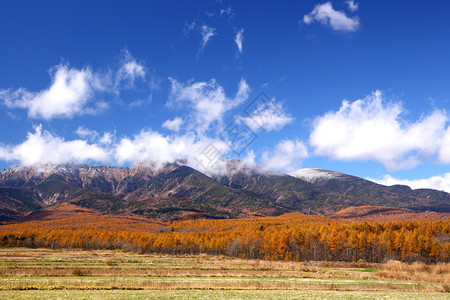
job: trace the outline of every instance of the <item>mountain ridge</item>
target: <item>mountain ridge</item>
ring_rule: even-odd
[[[385,206],[416,211],[450,212],[450,194],[444,192],[424,189],[416,190],[400,186],[388,187],[360,178],[342,173],[320,169],[306,169],[289,174],[271,174],[259,172],[255,169],[233,169],[229,174],[218,177],[210,177],[180,162],[176,162],[157,169],[150,166],[116,167],[84,165],[63,165],[45,169],[22,167],[7,169],[0,173],[0,220],[6,221],[18,219],[29,213],[65,202],[105,214],[137,216],[160,219],[165,221],[183,218],[188,215],[205,218],[235,218],[250,217],[255,215],[272,216],[293,212],[320,214],[328,216],[350,206]]]

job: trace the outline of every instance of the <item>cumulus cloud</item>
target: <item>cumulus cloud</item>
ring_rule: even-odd
[[[315,149],[315,154],[328,156],[334,159],[343,160],[374,160],[382,163],[389,169],[402,169],[415,167],[424,159],[432,157],[441,147],[448,120],[445,111],[436,110],[414,122],[408,122],[401,117],[405,110],[400,103],[388,103],[383,100],[381,91],[377,91],[363,99],[352,102],[344,101],[338,111],[328,113],[315,119],[310,137],[310,143]]]
[[[115,80],[115,87],[117,90],[120,86],[130,88],[134,86],[134,81],[138,78],[145,80],[146,73],[143,64],[138,63],[135,59],[129,52],[128,50],[122,50],[123,55],[121,63],[121,66],[116,73]]]
[[[200,52],[202,52],[208,42],[213,36],[217,35],[215,31],[215,28],[207,26],[208,25],[204,25],[200,27],[200,32],[202,36],[202,41],[201,45]]]
[[[0,160],[17,162],[24,166],[35,166],[56,165],[68,163],[113,163],[119,165],[149,163],[155,167],[160,167],[167,163],[173,162],[179,159],[183,159],[191,166],[199,169],[203,168],[206,173],[214,174],[226,168],[226,153],[232,151],[227,143],[219,138],[213,139],[207,136],[204,131],[209,129],[213,122],[220,128],[224,114],[246,100],[250,89],[246,81],[242,79],[239,83],[236,95],[232,98],[226,96],[222,87],[213,79],[208,82],[196,82],[180,83],[171,79],[172,85],[169,102],[176,104],[183,104],[193,117],[186,127],[188,133],[182,134],[165,135],[151,130],[143,130],[137,135],[130,137],[117,137],[116,132],[107,132],[102,134],[96,131],[80,125],[75,132],[80,139],[66,140],[42,129],[42,126],[37,126],[24,142],[17,145],[0,145]],[[185,122],[182,118],[178,117],[164,122],[163,127],[178,132]],[[209,146],[216,150],[215,162],[210,160]]]
[[[96,92],[104,91],[105,87],[103,79],[100,75],[95,73],[89,68],[84,68],[80,70],[70,67],[66,64],[54,66],[50,71],[52,82],[49,88],[38,92],[31,92],[24,88],[20,88],[14,91],[8,90],[0,90],[0,98],[8,108],[20,108],[27,109],[29,117],[34,118],[50,119],[55,118],[72,118],[73,116],[97,112],[105,107],[105,103],[100,103],[100,105],[88,106],[90,100],[92,100]]]
[[[350,1],[346,1],[347,5],[348,5],[348,9],[352,12],[354,12],[358,10],[359,8],[359,3],[357,3],[353,0],[348,0]]]
[[[169,78],[171,85],[169,100],[168,104],[173,105],[179,103],[188,103],[190,109],[193,110],[194,126],[196,131],[203,132],[209,129],[212,123],[216,122],[221,124],[223,116],[226,112],[247,100],[250,89],[247,83],[244,79],[241,79],[236,96],[232,100],[225,95],[224,89],[213,78],[208,82],[189,82],[185,84],[179,82],[172,78]]]
[[[167,163],[171,163],[183,158],[192,167],[200,169],[198,156],[211,142],[222,154],[228,150],[224,142],[189,133],[181,136],[166,136],[151,130],[143,130],[138,134],[132,137],[117,138],[115,133],[109,132],[105,133],[100,137],[96,131],[81,127],[76,131],[87,139],[95,135],[95,142],[89,144],[86,140],[78,139],[68,141],[45,130],[39,125],[34,128],[34,132],[29,133],[25,141],[15,146],[0,145],[0,160],[19,162],[23,166],[45,167],[71,163],[109,163],[114,162],[120,165],[133,164],[148,164],[156,168],[162,167]],[[211,174],[218,171],[212,168],[207,170]],[[225,164],[225,160],[219,160],[218,163]]]
[[[187,164],[197,169],[201,169],[199,157],[204,150],[208,145],[213,144],[215,148],[221,153],[227,152],[227,147],[224,142],[210,139],[204,136],[200,136],[193,134],[187,134],[180,136],[166,136],[154,131],[148,130],[142,130],[139,134],[129,138],[124,138],[119,141],[114,150],[114,159],[120,164],[128,163],[137,164],[148,163],[158,168],[162,167],[166,163],[174,162],[181,159],[185,160]],[[206,170],[210,173],[214,172],[214,167]]]
[[[248,126],[255,132],[262,130],[269,132],[272,131],[277,131],[281,130],[284,126],[292,122],[293,118],[288,114],[284,110],[281,104],[272,100],[269,102],[265,102],[260,104],[250,113],[248,117],[241,117],[242,121]]]
[[[243,49],[243,43],[244,39],[243,35],[244,29],[240,29],[236,34],[235,38],[234,40],[238,48],[239,53],[242,53]]]
[[[342,11],[336,11],[332,5],[330,1],[325,3],[316,5],[312,11],[308,14],[303,16],[303,22],[308,25],[316,21],[317,21],[326,26],[328,26],[337,31],[356,31],[360,25],[359,21],[357,17],[349,17]]]
[[[117,70],[108,69],[105,73],[94,72],[89,66],[82,69],[73,68],[66,64],[62,64],[55,66],[50,69],[51,83],[49,87],[38,92],[30,91],[25,88],[20,88],[16,90],[4,89],[0,89],[0,101],[9,108],[18,108],[27,109],[29,118],[38,118],[48,120],[56,118],[72,118],[77,115],[96,114],[107,109],[110,105],[103,100],[99,100],[100,96],[113,91],[118,94],[121,89],[129,89],[134,88],[134,84],[137,79],[145,80],[146,72],[144,66],[136,61],[128,51],[124,50],[120,65]],[[144,104],[145,100],[140,100],[139,102],[135,101],[129,105],[133,107]]]
[[[240,161],[229,164],[228,155],[232,150],[226,142],[220,139],[213,139],[204,135],[191,132],[181,135],[165,135],[149,129],[143,129],[140,133],[130,137],[117,137],[115,132],[106,132],[101,136],[98,132],[80,126],[77,132],[83,139],[67,140],[44,130],[41,125],[34,127],[34,132],[29,133],[25,141],[15,146],[0,145],[0,160],[18,162],[21,166],[46,168],[69,163],[104,163],[122,165],[147,165],[157,169],[182,159],[186,164],[211,176],[219,176],[236,169],[247,168],[258,170],[253,150],[249,150],[242,156]],[[296,169],[307,154],[306,146],[298,140],[285,140],[280,143],[271,151],[264,152],[261,159],[264,171],[280,171]],[[91,140],[90,144],[87,140]]]
[[[406,185],[414,189],[428,188],[429,189],[441,190],[450,193],[450,173],[445,173],[445,174],[422,179],[411,180],[403,179],[399,179],[395,178],[390,175],[385,175],[382,179],[377,179],[367,178],[367,179],[380,184],[389,186],[398,184],[402,185]]]
[[[47,131],[43,130],[41,125],[34,127],[34,133],[28,133],[26,140],[20,144],[15,146],[0,146],[0,159],[8,161],[17,161],[23,166],[57,165],[74,162],[81,163],[92,161],[107,162],[109,157],[108,151],[97,145],[89,144],[83,140],[77,140],[67,141],[62,138],[56,136]]]
[[[166,120],[162,125],[163,128],[166,128],[172,131],[178,132],[179,131],[182,124],[183,124],[183,120],[179,117],[177,117],[172,120]]]
[[[308,155],[307,148],[305,144],[298,140],[284,140],[275,146],[274,150],[270,151],[266,151],[262,154],[261,159],[262,166],[266,169],[270,170],[287,171],[292,171],[297,169],[300,167],[301,163]]]

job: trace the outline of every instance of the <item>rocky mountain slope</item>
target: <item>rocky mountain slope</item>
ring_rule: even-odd
[[[420,189],[412,190],[409,186],[401,185],[385,186],[357,177],[333,171],[318,169],[301,169],[289,175],[311,183],[331,193],[338,193],[344,198],[351,198],[359,201],[358,206],[365,205],[386,206],[410,209],[414,211],[425,211],[450,212],[450,194],[445,192],[429,189]]]
[[[203,217],[210,218],[236,218],[257,215],[279,215],[283,213],[298,211],[305,213],[329,215],[347,207],[368,205],[387,206],[418,211],[427,211],[450,212],[450,194],[432,190],[412,190],[408,187],[402,186],[387,187],[356,177],[336,172],[316,169],[304,169],[290,175],[282,174],[262,174],[254,170],[244,169],[230,170],[229,175],[218,178],[211,178],[181,163],[174,163],[157,170],[144,166],[121,168],[101,166],[75,165],[67,165],[44,169],[18,167],[5,170],[0,174],[0,221],[8,221],[20,218],[29,213],[66,202],[105,214],[115,214],[141,216],[166,220]]]

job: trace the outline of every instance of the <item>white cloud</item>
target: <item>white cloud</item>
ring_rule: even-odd
[[[266,151],[262,154],[261,159],[262,166],[266,169],[270,170],[287,171],[292,171],[297,169],[300,167],[301,163],[308,155],[307,146],[306,148],[305,144],[298,140],[285,140],[278,143],[275,147],[273,151]]]
[[[157,169],[164,166],[167,163],[172,163],[181,160],[187,165],[208,175],[212,176],[223,175],[229,172],[237,169],[250,168],[254,169],[256,166],[254,152],[250,150],[238,161],[233,161],[227,160],[225,154],[231,151],[224,141],[212,139],[202,135],[198,135],[191,133],[179,136],[163,135],[157,132],[149,130],[142,130],[139,134],[129,138],[124,138],[119,141],[114,150],[114,160],[121,164],[131,163],[135,165],[140,164],[149,165]]]
[[[196,22],[194,21],[191,23],[185,22],[183,30],[183,32],[186,38],[187,36],[188,38],[189,33],[193,30],[194,30],[195,26],[196,26]]]
[[[99,139],[99,143],[102,145],[110,145],[116,140],[116,136],[115,132],[105,132],[101,138]]]
[[[441,163],[450,164],[450,126],[449,126],[443,136],[442,141],[442,142],[438,151],[438,162]]]
[[[152,101],[144,100],[140,99],[142,100],[136,100],[131,102],[127,105],[127,109],[130,110],[140,107],[141,107],[151,102]]]
[[[348,17],[343,11],[335,11],[330,1],[325,3],[316,5],[312,11],[308,14],[303,16],[303,20],[305,24],[310,24],[315,21],[317,21],[326,26],[330,26],[333,30],[340,31],[356,31],[360,25],[359,21],[357,17]]]
[[[146,99],[135,100],[131,102],[127,105],[127,109],[130,110],[144,106],[149,105],[152,101],[152,99],[153,97],[151,93]]]
[[[129,52],[128,50],[122,50],[123,56],[121,63],[121,66],[116,73],[115,80],[115,88],[123,87],[132,88],[136,79],[139,78],[145,80],[146,73],[143,65],[137,62]],[[121,85],[125,84],[125,86]]]
[[[248,117],[240,117],[245,123],[248,126],[255,132],[260,130],[269,131],[277,131],[281,130],[284,126],[292,122],[293,118],[285,112],[281,104],[276,102],[273,100],[267,103],[263,103],[257,107],[255,109]]]
[[[226,8],[228,9],[220,9],[220,16],[225,15],[229,16],[231,19],[234,15],[234,14],[231,8],[231,7]]]
[[[207,26],[208,25],[203,25],[200,29],[200,30],[202,37],[202,41],[201,45],[200,52],[202,52],[208,42],[213,36],[217,35],[215,31],[215,28]]]
[[[170,98],[168,104],[170,105],[178,103],[186,102],[189,104],[189,108],[193,110],[194,125],[194,129],[199,132],[203,132],[209,129],[212,123],[217,122],[221,124],[223,116],[226,112],[247,100],[250,89],[244,78],[240,80],[238,91],[234,99],[226,97],[224,90],[216,81],[215,79],[212,79],[208,82],[197,82],[184,84],[179,82],[172,78],[169,78],[171,85]]]
[[[90,144],[83,140],[78,140],[66,141],[62,138],[56,136],[47,131],[42,130],[42,126],[35,126],[35,133],[28,133],[27,139],[21,144],[14,146],[4,146],[0,147],[0,159],[8,161],[17,161],[23,166],[57,165],[74,162],[79,163],[85,163],[91,161],[107,162],[110,156],[106,150],[96,145]]]
[[[363,99],[352,102],[344,101],[338,111],[328,113],[315,119],[310,137],[310,143],[315,149],[315,154],[328,156],[334,159],[343,160],[374,160],[382,163],[389,169],[400,169],[416,167],[422,160],[435,156],[441,145],[448,120],[445,111],[436,110],[413,123],[408,122],[399,116],[405,111],[400,103],[387,103],[383,100],[381,92],[377,91]]]
[[[99,135],[98,131],[92,130],[81,126],[80,125],[76,131],[76,134],[82,138],[92,140],[96,139]]]
[[[184,35],[186,38],[188,37],[190,32],[195,30],[200,32],[202,38],[200,46],[200,49],[198,50],[197,57],[201,54],[204,49],[211,38],[217,35],[216,30],[215,28],[205,25],[199,26],[195,21],[191,23],[189,23],[185,22],[183,30]]]
[[[162,126],[177,132],[187,120],[187,133],[183,135],[174,134],[165,136],[157,132],[142,130],[140,134],[132,137],[117,137],[115,132],[107,132],[102,134],[94,130],[80,126],[75,132],[80,138],[69,141],[43,130],[41,126],[36,127],[34,133],[30,133],[25,141],[17,145],[0,146],[0,160],[15,161],[25,166],[38,165],[57,165],[71,162],[78,163],[112,163],[120,165],[128,164],[151,163],[155,166],[159,167],[169,162],[173,162],[178,159],[185,159],[191,167],[200,168],[204,167],[199,158],[206,147],[210,144],[219,151],[218,161],[212,166],[207,165],[205,172],[212,174],[219,172],[227,164],[221,157],[231,150],[224,141],[211,139],[205,135],[205,131],[211,128],[212,124],[221,130],[224,114],[245,101],[248,97],[250,89],[244,78],[239,83],[235,97],[227,97],[222,87],[213,79],[208,82],[194,82],[180,83],[175,80],[171,79],[172,87],[168,104],[182,105],[192,117],[191,119],[176,118],[165,122]],[[104,102],[97,102],[96,106],[108,105]],[[115,85],[110,83],[109,88]],[[223,167],[216,168],[219,165]]]
[[[446,192],[450,193],[450,173],[445,173],[445,174],[422,179],[411,180],[403,179],[399,179],[395,178],[390,175],[386,175],[381,179],[375,179],[367,178],[367,179],[380,184],[389,186],[393,185],[397,185],[397,184],[410,186],[413,189],[418,189],[425,188],[438,190],[442,190]]]
[[[243,43],[244,39],[243,35],[244,29],[240,29],[236,34],[235,38],[234,40],[238,48],[239,53],[242,53],[243,49]]]
[[[137,62],[127,50],[123,50],[120,65],[117,70],[109,69],[102,73],[92,71],[88,66],[82,69],[71,68],[68,64],[63,64],[52,67],[49,72],[51,77],[51,83],[49,87],[38,92],[29,91],[23,87],[16,90],[0,89],[0,102],[2,102],[9,108],[18,108],[27,109],[29,118],[39,118],[47,120],[55,118],[72,118],[77,115],[96,114],[107,109],[110,105],[103,100],[99,99],[102,95],[113,92],[117,94],[123,89],[135,89],[135,80],[140,79],[145,82],[146,76],[146,71],[144,65]],[[149,102],[141,99],[130,103],[129,108],[137,107]],[[153,77],[148,88],[152,89],[156,88],[155,80]]]
[[[354,12],[358,10],[359,8],[359,3],[357,3],[353,0],[350,0],[346,1],[346,2],[348,6],[348,9],[352,12]]]
[[[255,162],[256,156],[253,150],[249,150],[249,152],[248,150],[245,156],[244,156],[239,160],[240,164],[240,168],[250,168],[254,169],[258,167],[256,161]]]
[[[162,127],[166,128],[172,131],[178,132],[179,131],[182,124],[183,124],[183,120],[181,118],[177,117],[175,119],[171,120],[166,120],[162,125]]]
[[[82,138],[91,141],[96,141],[101,145],[111,145],[114,141],[116,137],[115,138],[115,133],[111,132],[105,132],[101,137],[100,135],[97,131],[93,130],[81,126],[76,130],[76,134]]]
[[[34,118],[52,119],[53,118],[71,118],[76,115],[89,114],[93,114],[104,108],[104,103],[94,106],[88,106],[88,102],[93,99],[94,93],[105,90],[104,79],[100,75],[92,72],[90,68],[86,68],[79,70],[71,68],[67,65],[57,65],[50,70],[52,81],[51,85],[48,89],[37,92],[31,92],[21,87],[15,91],[5,90],[0,90],[0,98],[8,108],[23,108],[28,110],[29,117]]]
[[[17,145],[0,145],[0,160],[18,162],[22,166],[31,166],[45,169],[68,163],[103,163],[119,165],[148,165],[156,169],[163,167],[167,163],[173,163],[181,159],[188,165],[208,175],[222,175],[233,170],[244,168],[256,168],[254,151],[249,150],[240,157],[241,161],[230,163],[227,157],[232,151],[226,141],[219,139],[213,139],[201,134],[192,131],[182,135],[164,135],[155,131],[144,129],[136,136],[118,138],[115,132],[105,132],[102,136],[96,131],[80,126],[76,132],[82,139],[69,140],[59,137],[45,130],[40,125],[35,127],[33,133],[29,133],[25,141]],[[266,170],[275,170],[297,168],[300,160],[307,156],[306,148],[300,141],[283,141],[275,147],[274,152],[266,151],[263,155],[262,161]]]
[[[206,167],[199,164],[199,158],[202,152],[210,143],[222,153],[228,150],[225,142],[210,139],[204,136],[200,136],[193,134],[188,134],[180,136],[165,136],[157,132],[149,130],[143,130],[132,138],[122,138],[115,148],[114,153],[114,159],[120,164],[128,163],[137,164],[148,163],[158,168],[162,167],[165,163],[170,163],[182,159],[186,160],[187,164],[197,169],[201,170]],[[219,171],[214,168],[207,168],[206,173],[213,173]],[[224,162],[219,160],[218,162],[223,164]]]
[[[35,127],[34,133],[29,133],[25,141],[15,146],[0,146],[0,160],[19,162],[21,166],[47,167],[69,163],[113,163],[120,165],[133,164],[147,164],[157,168],[163,167],[167,163],[172,163],[180,159],[185,159],[188,165],[200,170],[205,167],[200,164],[199,158],[203,150],[210,144],[223,153],[229,150],[223,141],[210,139],[210,138],[189,133],[181,136],[166,136],[150,130],[143,130],[138,134],[132,137],[117,138],[115,133],[111,132],[104,133],[101,137],[94,134],[97,142],[90,144],[84,140],[74,140],[68,141],[45,130],[40,125]],[[218,169],[208,165],[204,171],[209,174],[215,174],[225,167],[226,162],[220,158],[216,163],[222,167]],[[94,131],[80,127],[78,132],[88,138]]]

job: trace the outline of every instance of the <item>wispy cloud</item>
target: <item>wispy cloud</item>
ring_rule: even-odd
[[[238,48],[239,53],[242,53],[243,49],[243,43],[244,39],[243,35],[244,29],[240,29],[236,34],[235,38],[234,40]]]
[[[131,102],[127,105],[127,109],[130,110],[142,107],[148,105],[152,102],[152,94],[150,94],[147,98],[135,100]]]
[[[273,131],[277,131],[281,130],[284,126],[290,123],[294,120],[290,115],[285,112],[281,104],[273,100],[267,103],[263,103],[257,107],[256,107],[254,111],[250,113],[248,117],[240,117],[245,123],[248,126],[255,132],[262,130],[268,132]]]
[[[303,16],[303,22],[308,25],[316,21],[317,21],[326,26],[330,26],[333,30],[340,31],[355,31],[360,27],[360,23],[357,17],[349,17],[342,11],[336,11],[332,5],[330,1],[325,3],[316,5],[312,11],[308,14]]]
[[[129,52],[128,50],[122,50],[122,54],[123,56],[121,60],[121,65],[116,73],[115,78],[115,88],[117,89],[125,87],[128,88],[132,88],[136,79],[139,78],[145,81],[146,73],[145,68],[143,64],[137,62],[134,58]]]
[[[205,25],[201,26],[200,30],[202,37],[202,41],[200,51],[201,52],[203,51],[206,45],[211,38],[216,35],[215,28],[207,26],[208,25]]]
[[[97,131],[86,128],[80,125],[76,131],[76,134],[80,137],[86,139],[92,140],[96,139],[99,135],[99,134]]]
[[[187,37],[188,37],[190,32],[194,30],[196,26],[196,22],[194,21],[190,23],[189,22],[185,22],[183,30],[183,32],[186,38]]]
[[[220,16],[226,15],[227,16],[231,18],[235,15],[234,14],[232,8],[230,6],[226,9],[220,9]]]
[[[358,10],[359,8],[359,3],[357,3],[353,0],[348,0],[350,1],[346,1],[347,5],[348,5],[348,9],[352,12],[354,12]]]

